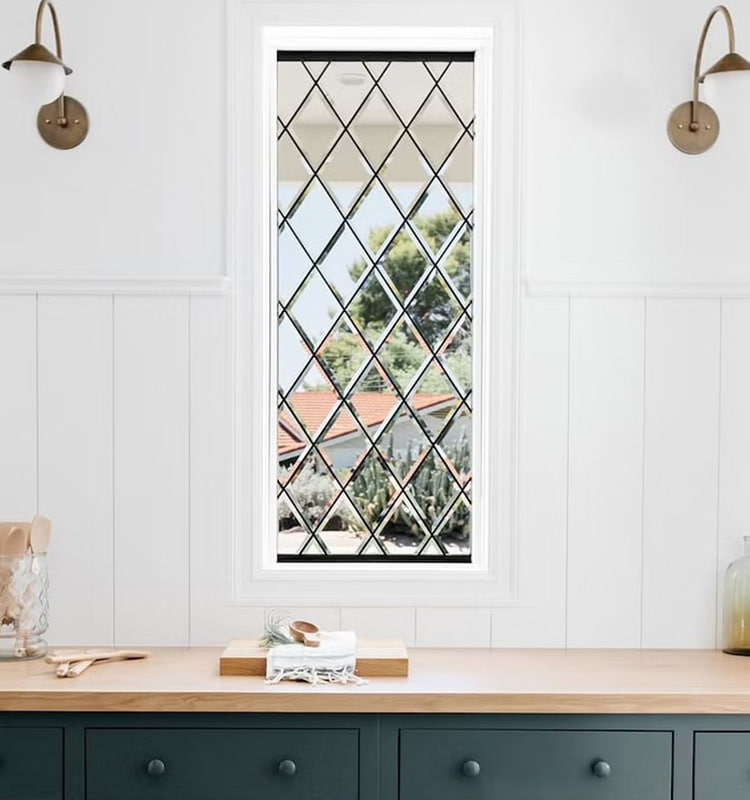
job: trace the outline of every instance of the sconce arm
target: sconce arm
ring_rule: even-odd
[[[43,18],[45,7],[49,10],[51,17],[54,31],[56,55],[62,64],[63,57],[60,27],[56,11],[54,5],[48,0],[41,0],[37,10],[35,28],[35,44],[41,45]],[[63,92],[57,100],[57,124],[64,127],[67,126],[65,96]]]
[[[694,71],[693,94],[693,110],[692,121],[694,124],[697,120],[697,111],[699,99],[699,85],[703,80],[701,73],[701,65],[706,38],[711,25],[716,16],[720,13],[724,16],[727,28],[729,50],[730,54],[735,52],[735,34],[733,22],[730,14],[727,8],[721,4],[712,9],[704,25],[700,38],[695,60]]]
[[[44,9],[48,8],[51,15],[54,32],[57,58],[62,62],[63,58],[60,29],[56,11],[50,0],[41,0],[37,10],[36,18],[35,39],[35,44],[41,44],[43,16]]]

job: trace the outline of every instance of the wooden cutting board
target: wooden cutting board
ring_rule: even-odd
[[[356,674],[361,677],[407,677],[409,670],[409,662],[407,650],[402,641],[398,640],[384,641],[374,641],[362,640],[357,643]],[[266,649],[260,647],[257,640],[233,640],[220,656],[220,674],[227,676],[266,676]]]

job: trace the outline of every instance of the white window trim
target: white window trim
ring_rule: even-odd
[[[512,7],[467,6],[478,12],[468,17],[466,4],[457,9],[416,3],[386,4],[264,4],[235,0],[228,14],[229,76],[229,257],[235,289],[232,306],[233,376],[233,518],[227,567],[229,579],[227,603],[232,606],[284,605],[429,606],[518,605],[517,478],[517,429],[518,269],[515,246],[519,204],[517,199],[516,24]],[[280,50],[355,50],[475,51],[475,106],[481,121],[476,138],[476,196],[474,253],[475,323],[473,440],[476,446],[471,564],[276,564],[276,466],[275,339],[275,282],[267,265],[275,264],[276,233],[275,126],[276,53]],[[476,17],[482,24],[465,28],[459,21]],[[382,26],[383,19],[399,19],[399,26]],[[425,27],[416,23],[427,18],[440,26]],[[257,391],[261,374],[266,391]],[[487,324],[493,316],[500,324]]]

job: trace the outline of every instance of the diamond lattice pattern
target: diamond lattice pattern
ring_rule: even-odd
[[[424,54],[410,59],[342,56],[330,61],[312,53],[280,58],[278,69],[278,484],[278,553],[285,560],[327,559],[340,561],[446,559],[470,556],[471,495],[473,142],[473,60],[467,55]]]

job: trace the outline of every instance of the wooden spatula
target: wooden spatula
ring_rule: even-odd
[[[32,552],[36,554],[40,554],[47,553],[51,535],[51,523],[49,519],[41,515],[36,514],[32,520],[29,539]]]
[[[19,527],[13,527],[10,531],[2,544],[0,555],[4,557],[3,563],[0,567],[0,624],[11,624],[16,614],[16,609],[10,607],[11,600],[10,585],[13,575],[13,559],[19,559],[25,555],[27,546],[27,539],[25,531]]]
[[[56,653],[45,658],[45,661],[50,664],[56,664],[71,663],[83,661],[113,661],[145,658],[149,655],[149,651],[135,650],[105,650],[103,651],[89,652],[83,651],[79,652],[61,653]]]
[[[2,551],[0,555],[12,558],[20,558],[26,553],[27,547],[27,538],[26,533],[23,528],[16,526],[11,529],[2,546]]]

